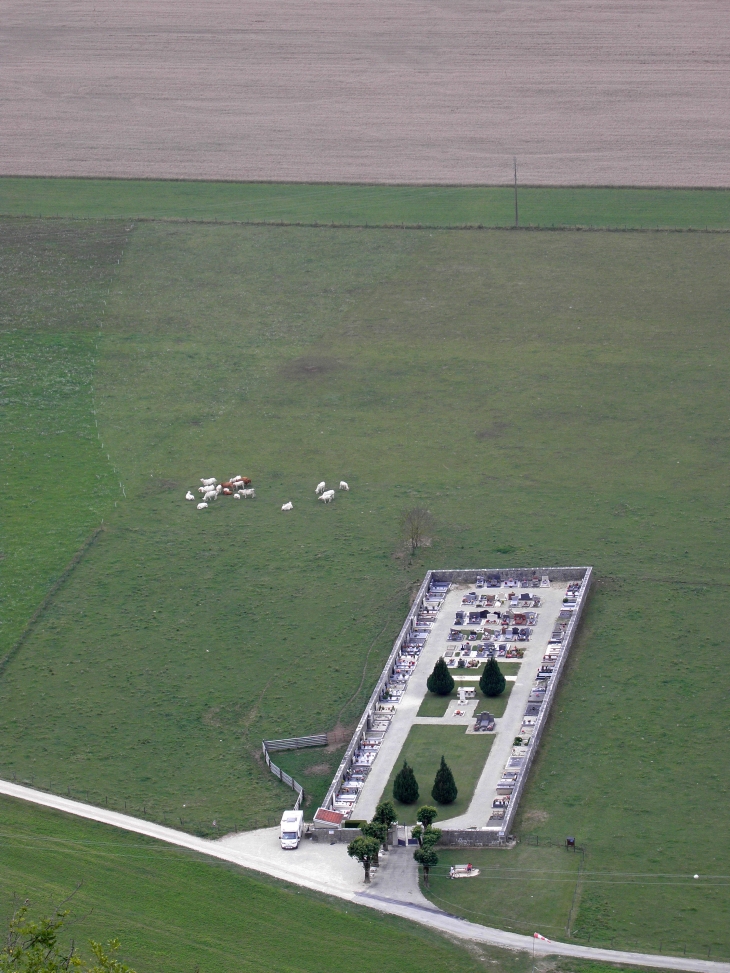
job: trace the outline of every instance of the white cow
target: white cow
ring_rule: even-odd
[[[185,498],[186,500],[191,501],[195,499],[194,495],[192,492],[188,491]]]
[[[204,486],[211,486],[216,484],[217,480],[213,477],[214,478],[201,478],[201,484]]]
[[[349,486],[347,482],[345,481],[340,481],[339,488],[339,490],[344,491],[349,491]]]
[[[200,510],[205,509],[209,506],[206,502],[202,502],[197,504],[197,509]]]
[[[290,500],[290,502],[285,503],[281,508],[282,511],[289,511],[293,509],[293,504]]]
[[[241,497],[240,493],[234,493],[233,495],[235,499],[241,499]]]
[[[334,499],[335,495],[335,490],[328,490],[321,495],[318,499],[326,503],[330,502]]]
[[[316,495],[318,495],[318,496],[324,492],[326,488],[326,484],[325,481],[321,481],[317,486],[315,490]]]
[[[215,490],[210,490],[203,495],[203,500],[207,503],[216,499],[218,495]]]
[[[215,488],[216,493],[219,494],[222,492],[223,488],[221,484],[218,484]]]
[[[244,489],[235,495],[241,498],[255,498],[255,488],[249,488],[248,489]]]
[[[209,491],[209,487],[205,486],[198,487],[198,491],[200,494],[204,494]]]

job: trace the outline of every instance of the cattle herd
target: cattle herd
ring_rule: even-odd
[[[206,510],[209,504],[219,497],[231,497],[239,499],[255,498],[255,490],[251,485],[251,478],[238,475],[232,477],[227,481],[219,483],[215,477],[201,478],[201,485],[198,489],[198,493],[203,497],[197,505],[198,510]],[[335,498],[335,489],[327,490],[325,481],[321,481],[315,489],[315,493],[319,500],[327,504]],[[293,504],[290,500],[281,507],[282,511],[289,511],[293,509]],[[349,484],[344,480],[339,483],[339,490],[349,491]],[[188,490],[185,499],[193,502],[196,498],[192,491]]]

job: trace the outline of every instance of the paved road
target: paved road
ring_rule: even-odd
[[[533,938],[471,923],[439,911],[421,894],[410,849],[394,849],[386,856],[369,889],[363,886],[360,870],[347,856],[344,844],[332,846],[305,841],[296,852],[282,852],[276,840],[276,829],[267,829],[230,836],[216,841],[206,840],[147,821],[0,780],[1,794],[137,833],[257,871],[388,913],[400,916],[458,938],[513,949],[584,958],[613,963],[704,973],[730,973],[730,964],[696,959],[600,949],[565,943],[534,942]]]

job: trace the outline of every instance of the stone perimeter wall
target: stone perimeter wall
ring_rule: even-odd
[[[357,726],[321,807],[332,809],[335,796],[360,742],[369,727],[371,717],[379,701],[380,694],[391,675],[401,647],[410,634],[432,580],[463,584],[476,584],[476,577],[498,574],[520,580],[530,580],[535,576],[549,575],[551,582],[583,581],[576,600],[577,604],[563,640],[563,650],[545,696],[535,728],[525,763],[521,769],[507,814],[499,831],[472,830],[466,831],[450,831],[444,828],[440,844],[446,846],[478,847],[495,845],[504,846],[515,816],[519,801],[556,692],[557,686],[585,605],[593,574],[591,567],[558,567],[434,570],[427,572]]]

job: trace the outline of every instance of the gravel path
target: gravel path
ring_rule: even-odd
[[[411,848],[395,848],[388,853],[370,888],[364,887],[360,868],[347,857],[345,845],[316,844],[305,840],[296,852],[282,852],[276,840],[276,829],[266,829],[227,837],[217,841],[202,839],[147,821],[42,792],[6,781],[0,781],[1,794],[143,835],[276,877],[312,889],[411,920],[443,933],[470,941],[545,954],[572,956],[614,963],[704,973],[730,973],[730,964],[697,959],[599,949],[564,943],[535,942],[533,938],[467,922],[437,910],[420,892]]]

